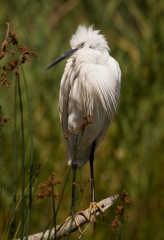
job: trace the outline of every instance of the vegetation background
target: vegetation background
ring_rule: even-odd
[[[122,72],[122,82],[121,97],[117,115],[114,119],[106,138],[100,146],[96,154],[95,165],[96,189],[97,199],[100,200],[114,194],[119,193],[124,189],[129,193],[132,203],[127,211],[130,217],[123,227],[123,239],[129,240],[134,239],[146,240],[156,239],[160,240],[164,239],[163,225],[164,221],[164,177],[163,173],[164,165],[164,64],[164,1],[160,0],[113,0],[109,1],[103,0],[55,0],[38,0],[34,1],[26,0],[0,0],[0,41],[3,42],[6,32],[6,22],[11,22],[11,30],[16,32],[20,44],[27,46],[38,54],[38,59],[31,59],[30,63],[26,64],[25,69],[31,102],[34,138],[34,173],[40,163],[43,167],[42,178],[43,183],[54,171],[56,179],[60,179],[61,183],[57,190],[60,194],[64,181],[64,177],[68,169],[65,159],[65,148],[61,131],[58,112],[58,100],[60,81],[64,69],[65,61],[43,74],[44,68],[53,60],[69,48],[69,40],[79,24],[94,25],[96,29],[101,29],[101,33],[105,35],[111,49],[111,55],[119,62]],[[3,183],[3,190],[2,194],[3,204],[0,225],[1,236],[3,236],[3,230],[8,217],[9,208],[12,202],[13,178],[13,125],[8,123],[3,128],[0,141],[0,174],[1,188]],[[31,218],[30,233],[34,233],[42,231],[46,221],[44,216],[48,212],[47,220],[51,215],[52,210],[49,199],[34,199]],[[14,78],[8,89],[0,85],[0,103],[4,115],[13,120]],[[95,233],[91,225],[85,233],[83,239],[117,239],[117,235],[108,224],[98,223]],[[57,219],[57,223],[63,221],[70,210],[71,194],[71,177],[70,177],[64,193],[63,199]],[[25,130],[26,142],[26,174],[28,177],[29,161],[29,130],[27,121]],[[83,209],[89,205],[90,184],[87,184],[80,208]],[[114,221],[116,208],[119,203],[119,199],[107,212],[107,216],[110,222]],[[83,169],[81,182],[82,186],[89,177],[89,167],[87,163]],[[21,185],[21,167],[18,163],[18,196],[20,191],[19,184]],[[72,235],[71,239],[78,239],[78,232]],[[19,211],[16,216],[19,222]],[[25,120],[26,118],[26,105],[25,107]]]

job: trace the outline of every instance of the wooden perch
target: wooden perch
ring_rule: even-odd
[[[78,229],[77,224],[76,226],[74,219],[73,221],[72,218],[70,220],[61,224],[56,226],[56,233],[57,239],[60,239],[75,231]],[[55,228],[50,229],[52,230],[48,230],[43,233],[43,232],[28,236],[28,240],[36,240],[43,239],[41,240],[54,239],[55,233]],[[108,208],[113,204],[113,201],[117,199],[119,195],[117,195],[119,194],[112,196],[98,202],[98,203],[104,211]],[[94,217],[93,210],[90,217],[90,222],[82,215],[76,215],[76,219],[79,226],[81,227],[87,223],[89,224],[94,221]],[[88,209],[87,208],[84,212],[84,213],[87,217],[88,213]],[[96,215],[98,215],[101,213],[98,209],[96,212]]]

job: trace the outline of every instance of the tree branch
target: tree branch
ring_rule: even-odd
[[[77,230],[78,228],[73,218],[71,218],[71,219],[61,224],[56,226],[56,233],[57,239],[60,239]],[[53,228],[50,230],[45,231],[45,233],[43,232],[28,236],[28,240],[38,240],[40,239],[45,240],[50,239],[48,240],[54,239],[55,233],[55,228]],[[112,196],[100,201],[100,202],[96,203],[101,206],[101,207],[104,211],[108,208],[113,204],[113,201],[117,199],[119,195],[118,194],[113,196]],[[92,210],[90,218],[90,223],[83,215],[77,214],[76,216],[76,220],[79,226],[80,227],[81,227],[87,223],[90,224],[94,219],[94,214]],[[88,214],[88,210],[90,209],[86,209],[84,212],[84,213],[87,217]],[[96,212],[96,215],[98,215],[101,213],[98,209]]]

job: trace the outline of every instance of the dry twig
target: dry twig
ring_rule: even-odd
[[[63,237],[68,235],[68,234],[73,232],[77,230],[78,229],[77,226],[74,221],[73,222],[71,218],[69,221],[56,226],[57,234],[56,232],[57,239],[61,239]],[[28,240],[38,240],[40,239],[45,240],[49,239],[54,239],[55,233],[55,228],[48,230],[44,233],[43,232],[28,236]],[[98,203],[102,208],[104,211],[108,208],[113,204],[113,201],[117,199],[119,195],[118,194],[113,196],[102,200],[99,202]],[[76,218],[77,221],[80,227],[81,227],[87,223],[93,222],[94,218],[94,216],[93,212],[91,213],[90,222],[88,222],[86,218],[82,215],[77,215]],[[88,212],[88,209],[87,208],[84,212],[87,216]],[[100,213],[99,209],[98,211],[97,209],[96,215],[99,215]]]

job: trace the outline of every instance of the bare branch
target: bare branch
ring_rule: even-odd
[[[74,220],[71,218],[70,220],[61,224],[56,226],[57,233],[56,231],[57,240],[58,239],[60,239],[77,230],[78,228]],[[50,239],[48,240],[54,239],[55,233],[55,228],[50,229],[52,230],[47,230],[44,234],[43,232],[28,236],[28,240],[38,240],[40,239],[45,240]],[[108,208],[113,204],[113,201],[117,199],[119,195],[118,194],[113,196],[112,196],[100,201],[98,203],[104,211]],[[92,210],[90,218],[90,223],[83,215],[77,214],[76,216],[76,220],[79,226],[81,227],[87,223],[89,223],[90,224],[94,219],[94,215]],[[88,215],[88,210],[87,208],[84,212],[85,215]],[[98,215],[101,213],[98,209],[96,212],[96,215]]]

